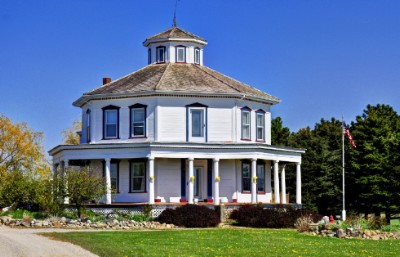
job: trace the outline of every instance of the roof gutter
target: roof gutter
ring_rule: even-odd
[[[154,91],[145,91],[132,93],[110,94],[82,95],[80,98],[73,102],[73,106],[81,107],[90,101],[95,100],[116,99],[134,97],[141,97],[164,96],[194,96],[192,97],[200,96],[214,98],[233,98],[244,99],[251,101],[259,102],[273,105],[277,104],[281,102],[281,100],[277,98],[275,99],[268,99],[255,96],[248,95],[241,93],[204,93],[200,92],[180,91],[173,91],[175,92],[167,91],[163,91],[158,90]]]

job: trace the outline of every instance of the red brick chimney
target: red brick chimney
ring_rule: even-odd
[[[104,77],[103,80],[103,85],[110,83],[112,81],[111,78],[107,77]]]

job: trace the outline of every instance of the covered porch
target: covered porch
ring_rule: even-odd
[[[62,172],[69,166],[80,166],[87,163],[100,174],[106,178],[107,192],[103,202],[110,205],[128,203],[169,204],[199,203],[212,205],[245,203],[288,204],[286,188],[286,164],[293,162],[296,166],[296,204],[301,205],[301,154],[305,150],[259,145],[218,144],[163,144],[148,143],[144,144],[107,144],[97,145],[59,146],[49,151],[53,157],[53,168],[55,173]],[[272,180],[274,185],[272,189]]]

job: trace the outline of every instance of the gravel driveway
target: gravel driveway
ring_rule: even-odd
[[[52,232],[67,232],[72,230],[54,229],[19,229],[6,227],[0,225],[0,256],[11,257],[73,257],[71,256],[93,257],[97,256],[86,250],[70,243],[52,240],[46,237],[38,235],[35,233]]]

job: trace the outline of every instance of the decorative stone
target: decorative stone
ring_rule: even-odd
[[[338,229],[336,233],[337,237],[340,238],[346,237],[344,236],[346,235],[343,229]]]

